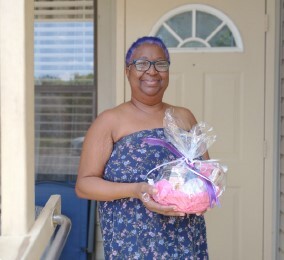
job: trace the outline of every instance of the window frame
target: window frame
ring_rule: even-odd
[[[174,9],[163,15],[158,21],[152,28],[149,34],[151,36],[155,36],[159,29],[164,25],[167,20],[173,17],[182,13],[192,11],[193,19],[192,27],[194,32],[196,28],[196,12],[199,11],[210,14],[217,17],[222,21],[222,25],[227,25],[231,32],[234,38],[237,47],[177,47],[168,47],[169,51],[173,53],[197,52],[243,52],[244,48],[243,41],[240,33],[237,27],[231,19],[227,15],[220,11],[210,6],[201,4],[187,4],[189,5],[184,5]],[[198,41],[205,41],[200,38],[193,38],[194,39],[198,39]]]

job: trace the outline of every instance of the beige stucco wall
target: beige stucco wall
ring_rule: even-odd
[[[34,188],[34,96],[33,67],[33,0],[4,1],[0,0],[0,73],[1,99],[0,104],[1,118],[1,195],[1,225],[0,248],[0,259],[10,260],[15,259],[39,259],[47,244],[55,228],[52,221],[52,216],[55,209],[60,213],[60,198],[54,198],[41,216],[37,221],[35,221]]]
[[[2,235],[21,235],[26,233],[31,227],[34,221],[34,147],[33,143],[34,137],[34,97],[33,93],[34,89],[33,78],[33,22],[33,0],[18,0],[16,9],[14,1],[0,1],[0,43],[1,85],[1,184],[2,214],[1,218],[2,222]]]

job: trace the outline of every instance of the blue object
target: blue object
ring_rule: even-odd
[[[61,213],[71,219],[72,225],[71,230],[61,255],[60,260],[68,260],[72,259],[81,260],[87,260],[87,252],[90,245],[88,245],[88,238],[94,234],[94,230],[90,230],[93,234],[88,234],[89,224],[89,201],[87,200],[78,198],[75,192],[75,183],[49,182],[38,182],[35,186],[35,198],[36,206],[40,206],[44,207],[51,195],[61,195]]]

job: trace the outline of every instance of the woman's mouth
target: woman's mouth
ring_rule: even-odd
[[[159,82],[159,80],[155,80],[151,79],[152,80],[143,80],[147,85],[152,86],[156,86]]]

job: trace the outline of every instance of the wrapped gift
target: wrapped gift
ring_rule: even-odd
[[[220,164],[218,160],[213,159],[209,160],[202,160],[202,156],[215,141],[217,136],[213,134],[212,128],[207,123],[201,122],[192,127],[190,131],[185,130],[179,125],[182,124],[174,116],[174,110],[171,108],[166,110],[164,121],[164,128],[166,140],[155,138],[145,138],[144,141],[151,145],[159,145],[164,147],[177,156],[177,159],[160,165],[153,169],[147,174],[149,183],[155,186],[158,191],[153,197],[155,201],[163,205],[175,205],[178,210],[190,214],[202,212],[219,204],[219,198],[225,190],[225,180],[227,167]]]

